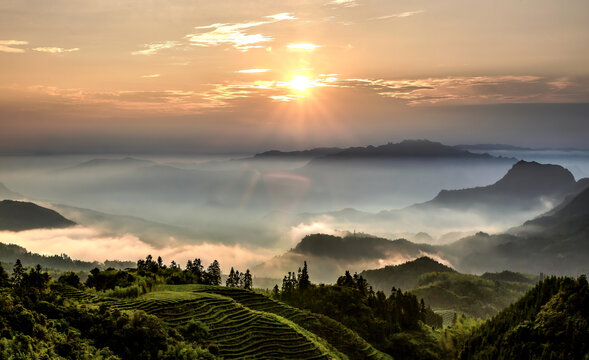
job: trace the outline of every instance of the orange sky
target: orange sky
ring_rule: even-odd
[[[338,0],[278,2],[272,1],[101,1],[45,0],[21,1],[0,0],[0,124],[2,128],[0,152],[50,150],[60,144],[59,151],[82,151],[89,138],[95,140],[90,151],[109,150],[116,143],[189,141],[189,134],[213,151],[256,149],[268,146],[298,147],[379,141],[384,138],[431,137],[455,141],[437,121],[431,109],[476,107],[481,109],[508,104],[587,103],[589,99],[588,1],[406,1]],[[586,106],[581,114],[568,108],[561,115],[553,108],[553,121],[574,114],[569,133],[560,133],[558,142],[549,143],[550,125],[529,142],[540,144],[579,144],[588,129],[579,119],[587,118]],[[515,122],[532,117],[519,107],[512,113]],[[483,109],[479,117],[491,121],[498,115]],[[148,151],[146,146],[126,146],[121,151]],[[510,131],[509,127],[496,133],[498,140],[517,140],[499,136]],[[460,110],[464,122],[468,122],[468,111]],[[176,151],[200,150],[189,145]],[[475,137],[471,140],[494,140]]]

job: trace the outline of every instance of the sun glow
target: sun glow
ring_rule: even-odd
[[[293,77],[293,79],[288,82],[288,87],[292,89],[300,92],[304,92],[308,90],[309,88],[313,86],[313,82],[307,77],[303,75],[297,75]]]

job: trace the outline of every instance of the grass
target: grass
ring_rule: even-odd
[[[171,326],[180,327],[195,319],[208,327],[207,341],[219,348],[219,355],[226,359],[248,358],[312,359],[391,359],[389,356],[378,351],[354,332],[330,318],[294,308],[261,294],[240,289],[201,285],[158,285],[153,291],[130,299],[116,299],[98,295],[90,291],[84,291],[68,287],[62,287],[62,294],[75,300],[97,304],[103,303],[123,311],[132,311],[141,310],[158,317]]]

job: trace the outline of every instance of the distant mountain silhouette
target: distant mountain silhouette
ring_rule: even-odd
[[[560,202],[564,199],[566,195],[576,191],[577,184],[571,172],[559,165],[541,164],[534,162],[519,161],[510,169],[504,177],[492,185],[481,187],[457,190],[443,190],[432,200],[417,206],[432,206],[448,208],[463,209],[474,207],[488,207],[505,206],[524,209],[538,206],[547,201]]]
[[[22,198],[22,195],[12,191],[5,186],[4,184],[0,183],[0,200],[3,199],[9,199],[11,200],[18,199]]]
[[[526,222],[521,226],[514,228],[503,234],[491,235],[480,233],[473,236],[464,238],[445,247],[441,251],[445,257],[462,270],[475,272],[486,271],[495,271],[507,269],[515,271],[564,275],[576,275],[589,272],[589,241],[589,189],[585,189],[560,209]]]
[[[255,154],[254,157],[256,159],[302,159],[314,158],[328,155],[332,154],[337,153],[343,150],[342,148],[332,147],[326,147],[322,148],[315,148],[307,150],[297,151],[286,151],[272,150],[261,153]]]
[[[66,170],[88,170],[94,168],[105,168],[109,167],[114,168],[131,168],[154,165],[157,163],[147,160],[139,159],[131,157],[126,157],[119,159],[100,159],[100,158],[89,160],[69,168]]]
[[[518,151],[530,151],[535,150],[531,148],[502,144],[470,144],[472,145],[461,144],[453,147],[464,150],[483,151],[501,151],[499,150]]]
[[[369,283],[375,290],[380,290],[389,293],[392,287],[400,288],[404,290],[410,290],[417,286],[420,276],[426,273],[435,272],[455,272],[455,270],[434,260],[429,257],[421,257],[414,260],[398,265],[386,266],[383,268],[371,270],[366,270],[360,273]]]
[[[315,234],[304,237],[291,251],[298,254],[328,257],[335,259],[342,260],[377,259],[384,258],[383,254],[391,253],[398,254],[408,257],[415,257],[419,255],[423,252],[430,252],[435,251],[433,246],[425,244],[416,244],[404,239],[391,240],[362,234],[354,234],[343,237],[321,234]]]
[[[495,160],[512,161],[513,159],[500,158],[492,156],[488,154],[478,154],[439,143],[426,140],[405,140],[399,143],[390,143],[380,146],[354,147],[348,148],[336,153],[329,154],[315,160],[317,161],[340,160],[359,159],[461,159],[484,160]]]
[[[349,234],[343,237],[324,234],[312,234],[304,237],[295,247],[284,254],[276,257],[254,267],[253,271],[254,275],[281,278],[286,273],[297,269],[305,260],[312,264],[311,277],[313,281],[322,282],[334,282],[346,270],[361,271],[367,268],[375,268],[383,264],[400,263],[415,259],[426,254],[435,254],[438,247],[426,244],[417,244],[404,239],[391,240],[364,234]]]
[[[33,203],[8,200],[0,201],[0,230],[18,231],[45,228],[63,228],[76,225],[77,224],[67,219],[55,211],[37,205]]]

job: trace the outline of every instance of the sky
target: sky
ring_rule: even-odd
[[[239,153],[278,149],[301,149],[318,146],[348,146],[378,144],[410,138],[426,138],[447,143],[504,143],[536,147],[589,147],[589,49],[587,45],[589,2],[583,0],[415,1],[380,0],[218,1],[103,0],[99,1],[45,0],[18,1],[0,0],[0,154],[39,153]]]

